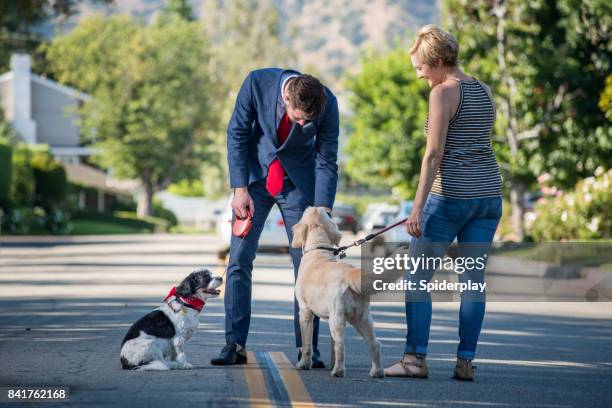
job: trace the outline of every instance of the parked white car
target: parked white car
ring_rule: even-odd
[[[265,223],[259,242],[259,250],[279,250],[288,251],[289,245],[283,217],[279,209],[275,204],[271,210],[269,215]],[[220,258],[224,258],[229,253],[231,237],[231,222],[232,218],[231,197],[230,197],[218,223],[216,228],[218,240],[217,253]]]
[[[399,243],[404,244],[410,242],[412,237],[408,233],[407,229],[405,225],[399,225],[383,234],[385,242],[390,243]],[[393,218],[389,221],[387,225],[391,225],[409,216],[412,210],[413,206],[413,201],[404,201],[400,203],[399,210]]]
[[[362,218],[363,230],[368,233],[382,228],[388,224],[390,220],[394,218],[400,208],[397,205],[385,203],[369,204]]]
[[[395,247],[402,246],[410,244],[412,237],[408,232],[405,224],[401,224],[381,235],[382,239],[380,243],[384,242],[387,254],[393,251]],[[395,217],[386,225],[391,225],[409,216],[413,208],[413,201],[404,201],[400,203],[400,208]],[[456,237],[453,242],[457,241]]]

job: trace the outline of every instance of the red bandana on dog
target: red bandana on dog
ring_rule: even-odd
[[[181,303],[188,307],[192,308],[200,312],[205,305],[204,301],[192,295],[187,297],[183,297],[176,295],[176,287],[173,287],[170,292],[164,300],[164,302],[170,305],[169,301],[176,299]]]

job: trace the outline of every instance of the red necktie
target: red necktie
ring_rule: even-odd
[[[266,183],[266,188],[271,195],[274,196],[280,193],[283,187],[283,180],[285,173],[283,168],[278,158],[275,158],[269,166]],[[285,113],[281,119],[278,127],[277,134],[279,145],[283,144],[287,138],[291,129],[292,124],[286,113]]]

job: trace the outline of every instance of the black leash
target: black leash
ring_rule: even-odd
[[[406,222],[409,217],[403,219],[374,233],[369,234],[365,237],[355,241],[352,244],[336,248],[330,247],[324,247],[320,246],[304,252],[305,253],[309,252],[316,249],[332,251],[335,256],[339,256],[340,260],[346,257],[346,250],[350,248],[355,246],[359,246],[388,231]]]

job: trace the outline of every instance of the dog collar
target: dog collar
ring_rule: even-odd
[[[186,307],[196,310],[200,313],[206,303],[202,300],[192,295],[185,297],[178,296],[176,293],[176,287],[173,287],[169,293],[163,301],[168,304],[173,310],[177,311],[172,307],[171,303],[173,300],[181,304]]]
[[[336,248],[330,247],[321,246],[317,246],[317,247],[307,250],[303,251],[303,254],[316,250],[324,250],[329,251],[334,253],[334,255],[338,255],[338,252]]]

